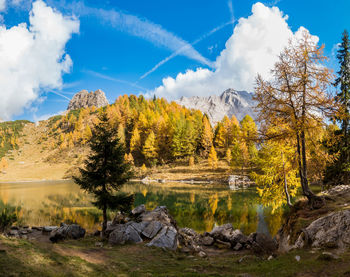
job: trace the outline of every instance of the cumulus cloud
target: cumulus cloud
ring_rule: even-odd
[[[29,25],[22,23],[8,29],[4,26],[0,26],[0,118],[5,120],[16,114],[21,113],[23,109],[30,106],[30,104],[40,99],[40,90],[60,88],[62,85],[62,74],[69,72],[72,65],[72,61],[69,55],[65,53],[65,46],[72,34],[79,32],[79,21],[74,18],[63,16],[62,14],[48,6],[42,0],[38,0],[33,3],[32,9],[29,15]]]
[[[6,0],[0,0],[0,12],[5,10],[6,8]]]
[[[267,79],[270,75],[270,70],[277,60],[277,56],[287,44],[290,38],[297,36],[305,29],[301,27],[296,33],[293,33],[287,23],[288,17],[276,7],[268,7],[263,4],[258,2],[252,6],[252,14],[247,18],[240,18],[233,31],[232,35],[225,44],[225,48],[216,59],[215,64],[215,69],[211,70],[204,68],[198,68],[195,70],[188,70],[184,73],[179,73],[175,78],[169,77],[162,79],[162,85],[147,93],[150,95],[156,95],[172,99],[176,99],[182,96],[194,96],[192,95],[207,96],[213,94],[218,94],[228,88],[232,88],[239,90],[253,91],[255,78],[258,73]]]

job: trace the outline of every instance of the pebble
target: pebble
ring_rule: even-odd
[[[300,260],[301,259],[299,255],[297,255],[296,254],[295,259],[298,263]]]

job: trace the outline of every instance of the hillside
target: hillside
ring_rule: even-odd
[[[244,117],[240,123],[233,114],[231,118],[225,117],[215,126],[211,126],[207,116],[197,109],[189,109],[174,102],[167,102],[164,98],[147,100],[142,96],[127,95],[121,96],[112,104],[98,108],[94,106],[90,107],[89,102],[83,97],[84,103],[78,103],[82,92],[73,97],[75,105],[83,107],[76,110],[68,110],[62,115],[55,116],[36,124],[25,121],[6,122],[0,125],[0,137],[4,143],[0,145],[0,154],[4,154],[8,165],[4,167],[0,176],[0,181],[57,180],[55,179],[69,178],[76,172],[88,152],[87,143],[92,134],[92,128],[97,119],[98,114],[104,110],[109,115],[111,127],[118,130],[118,134],[126,149],[125,159],[138,167],[145,166],[149,168],[173,163],[180,160],[187,165],[190,158],[196,164],[207,159],[209,152],[217,152],[218,158],[226,161],[230,164],[238,161],[246,165],[249,158],[247,151],[253,153],[250,149],[256,147],[248,141],[256,134],[256,125],[250,117]],[[226,92],[227,98],[232,92]],[[228,153],[229,148],[232,153]]]

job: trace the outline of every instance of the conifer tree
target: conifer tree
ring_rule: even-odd
[[[218,160],[216,151],[215,150],[214,146],[212,146],[208,157],[208,162],[209,166],[210,166],[215,169],[216,167],[217,169],[217,164]]]
[[[79,169],[80,176],[74,176],[74,181],[84,190],[94,195],[96,200],[93,204],[103,211],[102,235],[104,236],[107,225],[107,209],[124,211],[129,210],[133,202],[133,195],[128,195],[120,193],[122,186],[132,177],[131,165],[125,162],[124,157],[125,152],[124,147],[119,138],[116,129],[111,127],[106,113],[102,112],[99,116],[99,122],[93,128],[93,135],[89,143],[91,153],[85,161],[84,167]]]
[[[213,143],[213,135],[212,128],[211,126],[208,118],[207,115],[204,115],[202,121],[203,126],[201,136],[201,140],[200,144],[202,149],[202,155],[203,157],[207,157],[209,153]]]
[[[142,152],[146,159],[149,163],[152,167],[153,166],[156,164],[157,160],[157,149],[155,135],[153,131],[151,131],[149,135],[145,141]]]
[[[324,203],[323,199],[314,194],[309,186],[307,156],[308,155],[307,140],[307,131],[315,126],[314,121],[319,125],[324,124],[324,118],[331,115],[334,102],[332,98],[328,93],[328,87],[333,76],[330,70],[325,66],[324,62],[326,58],[323,54],[323,50],[324,46],[319,47],[308,31],[304,30],[301,37],[289,43],[279,56],[279,59],[271,72],[273,77],[268,81],[263,80],[261,76],[257,76],[257,81],[254,99],[257,101],[257,108],[262,130],[282,125],[285,126],[279,133],[273,135],[282,138],[294,138],[297,157],[297,163],[303,195],[307,197],[312,208],[320,208]]]
[[[219,122],[216,128],[215,133],[214,143],[215,147],[217,147],[223,149],[226,145],[226,140],[225,142],[226,135],[226,131],[222,123],[220,122]]]
[[[339,138],[337,140],[337,145],[333,145],[332,149],[330,149],[330,153],[339,152],[339,157],[334,162],[327,167],[325,174],[325,182],[330,183],[343,184],[348,185],[350,176],[350,127],[349,123],[350,115],[350,44],[348,31],[344,30],[342,37],[342,42],[340,45],[337,56],[340,66],[337,79],[335,81],[334,86],[339,88],[340,90],[335,99],[339,105],[340,111],[336,118],[339,123],[341,123],[341,130],[335,131],[334,135]]]

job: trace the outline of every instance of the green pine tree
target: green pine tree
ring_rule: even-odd
[[[334,140],[337,143],[329,148],[330,154],[339,153],[338,157],[332,164],[327,167],[324,180],[326,183],[343,184],[349,184],[350,172],[350,136],[349,132],[350,126],[349,127],[350,112],[349,114],[350,106],[350,44],[348,31],[344,30],[342,37],[342,42],[340,45],[337,56],[340,66],[337,79],[335,81],[334,86],[340,88],[340,90],[336,97],[336,100],[340,107],[340,112],[336,119],[341,125],[341,129],[334,132],[334,136],[339,138]]]
[[[131,165],[124,160],[125,151],[119,137],[116,129],[111,127],[106,113],[102,112],[99,116],[99,122],[93,126],[93,134],[89,142],[91,153],[85,161],[84,168],[80,168],[80,176],[73,177],[75,182],[84,190],[94,195],[96,200],[93,204],[103,211],[103,217],[102,234],[104,237],[107,226],[107,209],[126,211],[131,207],[134,198],[133,195],[127,195],[119,192],[122,187],[132,176]]]

